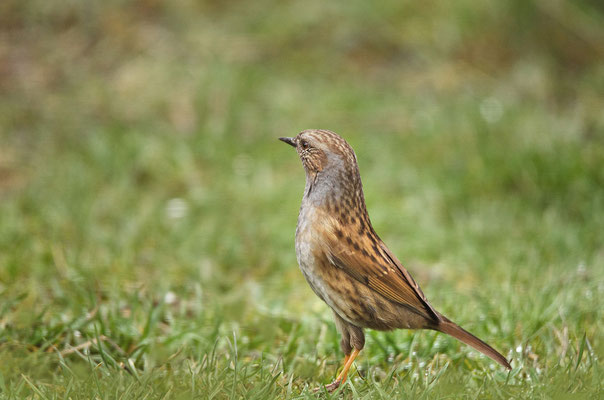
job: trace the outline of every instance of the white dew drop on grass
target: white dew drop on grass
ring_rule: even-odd
[[[177,300],[177,297],[175,293],[171,291],[169,291],[165,293],[164,298],[164,303],[170,305],[174,304]]]
[[[179,219],[185,217],[188,211],[188,205],[186,201],[180,198],[173,198],[167,202],[165,210],[166,214],[169,219]]]

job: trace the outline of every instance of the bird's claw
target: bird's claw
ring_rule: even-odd
[[[331,393],[336,390],[340,386],[341,382],[341,380],[335,380],[330,384],[316,388],[312,391],[315,393],[322,391],[324,389]]]

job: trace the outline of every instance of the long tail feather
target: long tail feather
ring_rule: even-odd
[[[448,334],[479,351],[508,369],[511,369],[511,366],[506,358],[486,343],[454,323],[445,318],[433,329]]]

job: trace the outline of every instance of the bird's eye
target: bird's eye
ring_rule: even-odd
[[[306,140],[302,140],[300,144],[301,144],[302,149],[306,150],[307,148],[308,150],[309,145],[307,141]]]

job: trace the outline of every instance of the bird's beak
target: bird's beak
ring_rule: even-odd
[[[280,140],[292,146],[292,147],[296,147],[296,143],[294,138],[290,137],[280,137],[279,140]]]

